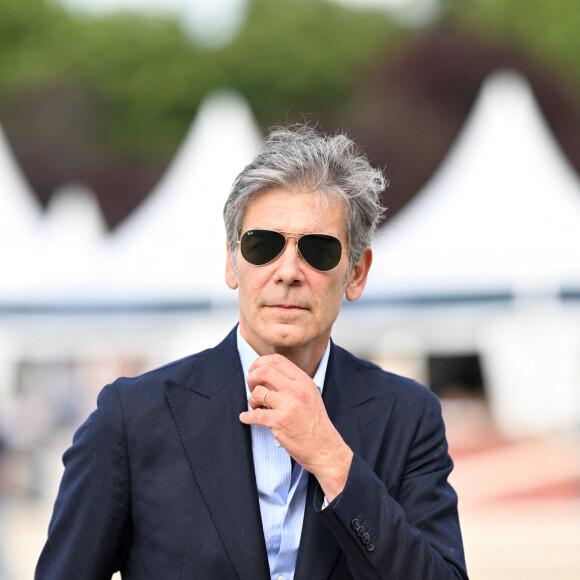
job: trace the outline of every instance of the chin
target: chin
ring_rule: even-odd
[[[295,347],[300,346],[308,342],[308,340],[300,329],[296,329],[282,324],[282,328],[274,330],[271,332],[267,333],[266,339],[273,347]]]

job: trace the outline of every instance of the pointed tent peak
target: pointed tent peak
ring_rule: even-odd
[[[20,169],[1,125],[0,126],[0,231],[3,238],[15,240],[29,235],[31,229],[35,229],[41,216],[41,208],[39,203]]]
[[[69,183],[57,189],[51,197],[47,209],[45,219],[45,234],[50,242],[61,243],[78,249],[82,247],[94,246],[104,237],[107,227],[95,193],[84,185],[73,183]]]
[[[480,203],[496,213],[499,207],[491,208],[489,201],[504,198],[510,200],[503,193],[510,185],[521,195],[522,185],[537,178],[550,180],[558,176],[569,181],[566,193],[578,185],[578,177],[563,155],[537,104],[529,82],[523,75],[513,69],[501,69],[490,74],[485,80],[469,115],[459,135],[434,176],[409,204],[409,210],[418,202],[424,202],[426,197],[430,197],[432,204],[440,205],[443,197],[472,204],[475,197],[461,192],[455,187],[446,187],[453,184],[461,185],[460,180],[477,179],[481,191],[487,188],[486,195],[480,197]],[[533,186],[532,191],[536,192],[538,188]],[[437,198],[431,194],[437,192]],[[398,221],[396,216],[393,224]]]
[[[38,274],[34,266],[38,248],[38,240],[42,214],[40,205],[28,185],[19,167],[3,131],[0,125],[0,273],[0,304],[21,299],[26,285],[30,289],[39,287],[33,279]]]
[[[42,295],[34,298],[46,303],[68,304],[100,300],[99,290],[103,276],[101,257],[101,249],[106,235],[106,225],[96,196],[91,189],[76,183],[69,183],[57,189],[51,197],[46,214],[38,245],[35,270],[37,274],[36,286],[42,288]]]
[[[238,92],[227,89],[221,89],[210,93],[201,103],[197,114],[195,123],[192,128],[192,132],[202,150],[206,150],[208,143],[214,143],[220,147],[225,146],[229,149],[236,149],[242,143],[253,148],[261,141],[262,136],[253,114],[246,99]],[[229,141],[228,136],[233,137],[233,141]],[[243,156],[247,157],[247,153]]]
[[[211,94],[203,101],[181,146],[162,179],[137,210],[126,219],[109,238],[108,249],[114,263],[114,280],[116,296],[123,298],[172,301],[201,299],[232,300],[235,296],[224,283],[225,245],[225,233],[222,216],[224,204],[236,176],[251,159],[262,137],[248,104],[238,93],[222,90]]]
[[[567,173],[569,178],[577,180],[578,176],[565,157],[540,108],[532,88],[526,77],[515,69],[499,69],[488,76],[485,80],[465,126],[453,149],[468,153],[464,141],[471,146],[478,143],[480,148],[493,146],[500,151],[495,156],[508,170],[513,162],[516,169],[520,169],[527,160],[532,159],[543,162],[542,165],[562,173]],[[519,177],[510,171],[514,181]],[[515,145],[519,146],[515,151],[509,148]]]
[[[215,205],[223,206],[227,193],[237,174],[250,159],[261,138],[261,134],[248,104],[240,94],[229,90],[220,90],[209,94],[202,102],[192,123],[181,145],[161,179],[141,205],[117,228],[112,237],[115,243],[125,243],[134,244],[137,237],[151,234],[151,230],[164,224],[168,227],[167,220],[171,220],[174,229],[178,224],[175,220],[186,220],[190,223],[195,210],[201,209],[208,215]]]
[[[375,245],[375,271],[369,279],[368,294],[381,295],[391,294],[432,295],[468,292],[505,291],[524,294],[553,293],[564,287],[580,285],[580,181],[560,151],[537,105],[530,87],[523,76],[513,71],[499,71],[488,77],[456,142],[434,176],[404,210],[386,224]]]
[[[156,189],[152,193],[173,191],[177,194],[182,191],[181,185],[199,186],[200,182],[214,181],[220,186],[212,187],[205,195],[217,191],[224,193],[224,185],[229,189],[236,175],[250,159],[262,136],[248,103],[240,94],[231,90],[221,89],[211,93],[202,101],[189,131],[178,153]],[[221,200],[225,201],[225,195],[220,195]]]

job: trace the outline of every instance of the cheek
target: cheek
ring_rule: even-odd
[[[248,275],[248,273],[242,265],[237,271],[238,291],[238,296],[240,307],[244,306],[249,307],[258,302],[262,293],[262,285],[259,278],[255,275]]]
[[[320,302],[322,311],[326,313],[326,316],[336,318],[341,308],[344,295],[344,283],[342,280],[338,280],[333,284],[325,289],[321,294]]]

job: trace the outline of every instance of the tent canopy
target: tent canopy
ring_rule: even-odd
[[[530,88],[524,78],[513,72],[503,71],[494,74],[487,79],[462,132],[434,177],[391,222],[387,221],[374,246],[374,261],[365,296],[372,299],[452,296],[501,293],[519,296],[557,293],[568,288],[580,288],[580,181],[559,150],[537,106]]]

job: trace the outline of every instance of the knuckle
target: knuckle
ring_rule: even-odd
[[[276,366],[278,366],[282,364],[284,360],[284,358],[281,354],[277,353],[276,353],[272,355],[271,360],[272,364]]]
[[[310,390],[307,386],[300,383],[296,383],[295,386],[294,394],[297,401],[302,404],[307,403],[310,397]]]
[[[308,401],[308,397],[304,391],[298,391],[295,396],[295,398],[297,405],[301,406],[306,405]]]
[[[255,376],[262,382],[269,376],[270,372],[270,370],[268,366],[262,366],[255,370],[256,375]]]
[[[290,425],[289,424],[289,418],[286,413],[282,412],[277,414],[276,420],[276,424],[277,428],[281,430],[282,432],[286,432],[288,429]]]

